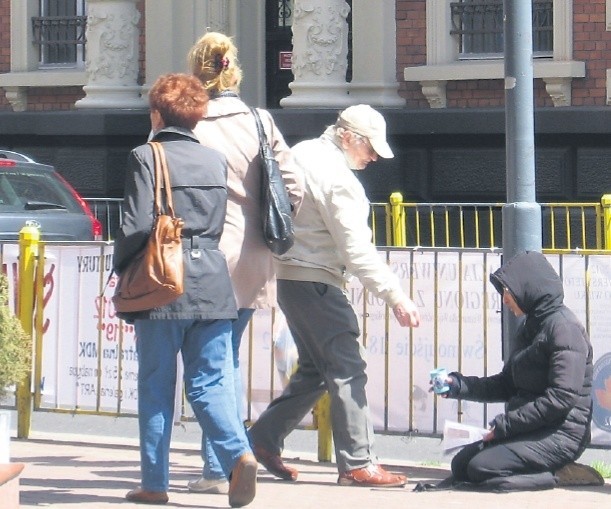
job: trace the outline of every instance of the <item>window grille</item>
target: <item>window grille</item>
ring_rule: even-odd
[[[503,0],[461,0],[450,3],[452,24],[451,35],[458,36],[459,44],[459,58],[464,59],[491,58],[500,58],[504,55]],[[532,9],[533,31],[533,53],[535,57],[550,57],[553,53],[553,0],[533,0]]]
[[[293,18],[294,0],[278,0],[278,10],[277,27],[291,27]]]
[[[32,18],[33,33],[34,37],[33,41],[39,48],[39,67],[44,68],[69,67],[83,68],[85,61],[86,0],[40,0],[40,16]]]

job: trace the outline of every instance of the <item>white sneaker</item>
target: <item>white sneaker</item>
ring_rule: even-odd
[[[189,481],[187,486],[188,486],[189,491],[193,492],[215,494],[227,494],[229,489],[229,483],[224,479],[208,479],[201,477],[194,481]]]

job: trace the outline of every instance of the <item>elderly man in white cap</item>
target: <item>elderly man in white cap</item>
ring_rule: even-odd
[[[256,459],[271,473],[284,480],[297,480],[298,471],[282,461],[281,454],[286,436],[296,427],[326,390],[330,393],[333,435],[340,485],[384,487],[404,486],[406,477],[383,470],[372,450],[373,434],[366,393],[365,352],[358,340],[360,333],[357,317],[343,290],[345,282],[354,274],[366,288],[387,303],[401,326],[418,326],[420,319],[417,307],[402,289],[399,281],[379,255],[372,241],[372,233],[367,222],[370,206],[362,186],[351,170],[361,170],[379,157],[392,158],[393,153],[386,140],[386,123],[381,114],[367,105],[355,105],[342,111],[335,124],[329,127],[319,138],[302,142],[293,147],[294,160],[303,170],[306,185],[305,196],[295,222],[295,245],[277,260],[278,302],[285,315],[299,353],[298,367],[281,396],[274,400],[248,432]]]

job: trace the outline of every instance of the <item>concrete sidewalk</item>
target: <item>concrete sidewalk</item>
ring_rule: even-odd
[[[406,488],[380,489],[341,487],[336,484],[337,472],[334,463],[319,463],[312,454],[286,452],[284,458],[301,471],[296,484],[277,480],[260,468],[256,499],[248,507],[254,509],[318,509],[331,507],[335,509],[349,508],[400,509],[427,507],[473,509],[478,508],[563,509],[606,507],[610,500],[611,483],[598,487],[558,489],[548,491],[501,494],[446,491],[416,493],[412,491],[417,481],[436,482],[449,474],[447,466],[434,467],[394,460],[388,465],[391,470],[404,473],[410,478]],[[86,441],[77,436],[68,442],[66,435],[48,436],[44,438],[11,439],[11,461],[25,464],[20,483],[21,507],[46,507],[90,509],[114,507],[141,508],[146,506],[130,503],[124,499],[125,493],[139,484],[139,454],[136,444],[99,438]],[[187,481],[197,478],[201,470],[201,461],[196,446],[179,444],[172,449],[171,460],[170,500],[166,507],[197,508],[228,507],[227,495],[190,494],[186,488]]]

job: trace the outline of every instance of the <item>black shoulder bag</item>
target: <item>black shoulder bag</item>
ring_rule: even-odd
[[[261,211],[263,234],[265,243],[274,254],[279,255],[284,254],[294,244],[294,233],[292,215],[292,207],[281,174],[278,163],[275,158],[266,136],[259,114],[255,108],[250,108],[256,122],[260,145],[261,167]]]

